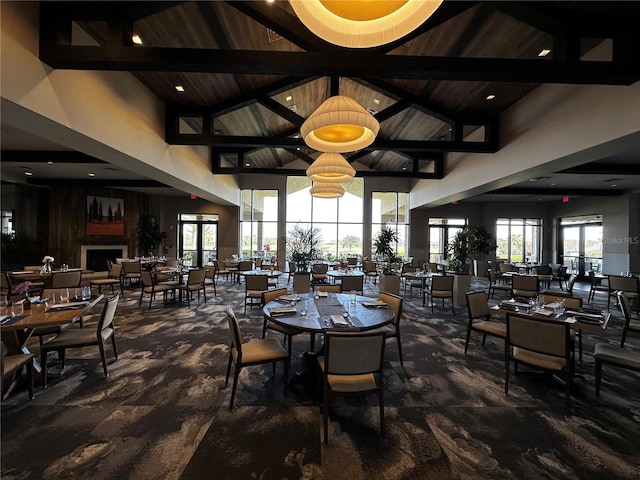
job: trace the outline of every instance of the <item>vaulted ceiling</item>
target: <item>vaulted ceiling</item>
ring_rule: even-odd
[[[213,173],[257,173],[300,174],[318,156],[299,136],[300,125],[327,97],[338,94],[351,96],[380,121],[380,133],[371,147],[344,155],[361,176],[390,176],[439,179],[445,175],[444,156],[447,152],[494,152],[500,148],[499,114],[543,83],[630,85],[640,79],[640,43],[636,32],[640,9],[639,2],[444,2],[432,17],[410,35],[383,47],[356,50],[333,46],[315,36],[300,22],[287,1],[209,1],[201,2],[42,2],[40,21],[40,59],[53,68],[130,71],[166,105],[166,141],[170,144],[210,146]],[[582,62],[583,56],[605,39],[610,39],[610,59]],[[23,161],[49,153],[5,151],[2,162]],[[616,177],[637,174],[637,160],[615,162]],[[132,43],[134,33],[142,39],[142,45]]]

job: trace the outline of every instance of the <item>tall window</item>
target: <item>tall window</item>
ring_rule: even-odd
[[[570,217],[565,217],[560,220],[561,236],[561,245],[560,254],[562,263],[568,267],[568,271],[583,276],[590,270],[598,272],[602,272],[603,242],[603,238],[602,215],[586,215],[588,216]]]
[[[373,242],[378,232],[383,228],[388,227],[397,232],[398,240],[396,247],[396,255],[402,257],[406,256],[407,250],[409,219],[408,205],[409,193],[383,192],[372,192],[372,253],[374,253]]]
[[[14,219],[15,215],[14,211],[10,209],[1,209],[1,217],[2,221],[1,226],[1,230],[3,234],[8,234],[13,235],[15,232],[14,227],[15,223]]]
[[[348,256],[362,254],[363,220],[363,199],[364,183],[362,178],[355,178],[351,181],[341,184],[345,190],[344,196],[338,199],[323,199],[312,197],[309,192],[312,182],[306,177],[288,177],[287,184],[287,201],[286,228],[288,232],[297,223],[306,228],[310,227],[319,229],[321,234],[320,251],[319,255],[328,259],[344,258]]]
[[[535,263],[542,261],[542,219],[528,219],[498,218],[496,228],[496,241],[498,246],[496,253],[497,258],[512,262],[520,262],[527,261]]]
[[[453,239],[457,233],[467,226],[467,219],[451,218],[429,218],[429,235],[430,241],[429,262],[439,262],[447,259],[447,246]]]
[[[240,227],[242,255],[246,257],[262,256],[265,251],[272,255],[277,255],[278,197],[278,190],[242,190],[242,205]]]
[[[218,214],[179,214],[179,255],[187,266],[200,266],[211,262],[217,258],[218,250]]]

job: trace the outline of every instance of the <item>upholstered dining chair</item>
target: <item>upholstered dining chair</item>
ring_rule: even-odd
[[[588,273],[590,281],[590,289],[588,297],[588,301],[591,302],[593,301],[597,292],[605,292],[608,296],[610,292],[609,289],[608,279],[598,279],[595,274],[595,271],[591,270]]]
[[[487,272],[489,280],[489,295],[492,299],[496,290],[507,292],[510,296],[511,290],[511,285],[497,282],[496,273],[493,269],[488,269]]]
[[[450,299],[452,311],[455,314],[453,298],[453,290],[454,276],[450,275],[445,276],[433,276],[431,280],[431,284],[427,287],[423,289],[423,307],[426,302],[426,297],[429,297],[432,312],[433,314],[435,299],[437,298],[441,298],[443,307],[444,309],[444,302],[445,298]]]
[[[468,321],[464,352],[466,356],[472,330],[482,334],[482,347],[484,348],[487,335],[499,338],[504,341],[506,334],[506,323],[491,320],[491,313],[486,292],[482,291],[466,292],[466,298],[468,317]]]
[[[149,310],[151,309],[152,303],[157,293],[162,293],[164,302],[167,302],[167,295],[170,291],[174,300],[175,300],[176,285],[165,283],[157,283],[151,271],[145,271],[147,270],[141,272],[140,282],[141,284],[141,290],[139,302],[139,307],[141,306],[144,295],[149,295]]]
[[[110,267],[106,278],[99,278],[91,279],[89,283],[91,287],[96,286],[98,287],[98,296],[102,293],[101,291],[102,287],[111,287],[112,295],[115,295],[114,286],[118,285],[122,294],[123,292],[121,280],[122,268],[122,264],[113,263],[109,262],[110,263],[109,267]]]
[[[51,274],[50,281],[48,285],[49,288],[72,288],[79,287],[81,283],[82,277],[82,270],[72,270],[74,271],[60,272],[55,272]]]
[[[326,284],[322,285],[323,284],[315,286],[315,290],[318,292],[326,292],[337,293],[341,293],[341,285],[336,285],[338,284],[332,285]]]
[[[124,285],[128,283],[130,286],[133,281],[139,282],[141,274],[141,263],[138,261],[126,261],[122,263],[122,269],[121,274],[122,284]]]
[[[375,285],[378,277],[377,265],[375,261],[365,261],[364,264],[364,269],[365,277],[369,279],[373,279]]]
[[[115,360],[119,359],[115,332],[114,319],[120,295],[118,294],[107,300],[103,307],[95,330],[87,328],[75,329],[77,328],[63,330],[51,340],[41,347],[42,384],[43,388],[47,388],[47,354],[51,351],[57,351],[60,363],[64,366],[66,349],[77,348],[96,345],[99,349],[105,378],[109,376],[105,350],[105,343],[110,339],[112,344]],[[103,296],[99,296],[97,300],[102,300]]]
[[[294,293],[302,294],[309,293],[311,286],[311,282],[309,273],[305,272],[295,272],[293,275],[293,286],[292,288]]]
[[[340,286],[341,292],[351,292],[353,289],[357,294],[362,295],[363,293],[363,286],[364,276],[358,275],[359,276],[351,275],[344,275],[342,279]]]
[[[266,275],[247,275],[245,278],[245,295],[244,310],[246,314],[247,301],[251,308],[255,304],[254,300],[258,300],[259,305],[262,300],[262,292],[268,290],[268,276]]]
[[[380,331],[385,334],[385,340],[392,338],[396,339],[399,357],[401,365],[403,366],[403,361],[401,337],[400,325],[400,321],[402,317],[403,299],[401,296],[385,292],[380,292],[378,300],[383,301],[388,307],[392,309],[394,313],[394,317],[391,323],[377,329],[371,330],[373,332]]]
[[[564,376],[565,390],[565,414],[568,413],[572,380],[574,373],[574,359],[570,326],[569,322],[559,322],[553,319],[524,316],[513,313],[507,313],[507,330],[505,350],[505,395],[508,395],[509,384],[510,364],[514,362],[514,374],[518,373],[518,365],[522,364],[545,372]]]
[[[262,338],[265,339],[267,330],[271,330],[276,332],[281,333],[285,336],[285,344],[288,348],[289,355],[291,354],[292,344],[292,337],[295,335],[300,333],[300,330],[285,327],[270,320],[268,316],[263,313],[263,321]],[[270,302],[275,300],[284,295],[287,295],[287,288],[281,288],[277,289],[273,289],[262,291],[262,305],[266,305]]]
[[[244,272],[252,270],[254,265],[252,260],[244,260],[239,262],[237,268],[235,272],[237,282],[240,283],[243,276],[240,272]]]
[[[190,307],[191,298],[194,292],[197,292],[198,296],[198,301],[200,301],[200,292],[203,292],[204,304],[207,300],[206,294],[205,279],[206,271],[203,267],[199,269],[195,269],[189,270],[186,283],[176,285],[175,288],[182,293],[183,291],[186,296],[188,306]]]
[[[385,337],[385,333],[380,331],[350,332],[326,331],[325,336],[325,355],[318,357],[318,362],[323,378],[323,409],[324,443],[328,445],[328,411],[330,398],[338,396],[348,396],[377,394],[379,402],[381,438],[385,438],[383,368]]]
[[[33,386],[33,369],[34,365],[33,361],[34,355],[33,353],[22,353],[7,355],[7,348],[4,343],[0,343],[0,371],[2,375],[0,385],[0,398],[3,398],[5,393],[3,389],[5,382],[4,383],[5,378],[17,373],[21,367],[25,366],[26,370],[28,386],[28,399],[34,399]]]
[[[324,263],[317,264],[312,264],[312,284],[322,284],[327,283],[328,278],[327,274],[328,270],[328,264]]]
[[[213,286],[214,292],[214,296],[217,297],[216,285],[217,269],[217,261],[214,265],[210,265],[205,267],[205,286]]]
[[[618,294],[617,292],[622,291],[630,303],[635,303],[638,313],[640,313],[640,302],[638,301],[639,293],[639,284],[640,282],[638,278],[633,277],[610,275],[608,279],[609,292],[609,296],[607,304],[607,308],[610,309],[610,301],[612,297],[617,298]]]
[[[539,292],[538,281],[537,276],[523,275],[513,275],[512,278],[511,293],[514,298],[536,298]]]
[[[622,312],[625,319],[620,347],[606,343],[597,343],[594,350],[595,368],[595,386],[596,396],[599,397],[602,377],[602,367],[605,365],[637,371],[640,371],[640,352],[629,349],[624,347],[627,334],[630,329],[640,332],[640,323],[631,326],[631,310],[628,300],[623,292],[618,292],[618,304]]]
[[[229,356],[224,387],[227,387],[232,364],[234,365],[234,375],[232,391],[229,405],[229,409],[232,410],[239,376],[243,367],[271,363],[273,366],[273,372],[275,375],[275,363],[279,361],[283,361],[285,366],[284,389],[285,397],[287,393],[288,379],[288,375],[290,363],[290,354],[281,344],[277,338],[271,337],[250,341],[245,343],[243,341],[239,323],[232,308],[227,306],[226,315],[231,336],[231,342],[229,348]]]

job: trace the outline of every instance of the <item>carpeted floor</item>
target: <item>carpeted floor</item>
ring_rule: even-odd
[[[467,319],[465,307],[457,307],[453,317],[449,308],[423,309],[421,298],[405,299],[402,329],[404,368],[400,365],[395,342],[388,341],[385,353],[386,442],[380,441],[377,397],[337,399],[330,406],[329,447],[322,445],[322,425],[314,380],[296,382],[284,398],[282,366],[271,376],[271,366],[245,368],[241,375],[233,413],[228,410],[230,388],[223,388],[229,335],[223,309],[230,304],[236,308],[245,339],[260,337],[262,319],[260,308],[242,315],[244,288],[222,282],[207,303],[168,307],[157,301],[150,311],[138,307],[138,291],[128,290],[119,304],[116,325],[120,356],[116,362],[108,348],[110,378],[104,379],[96,347],[69,351],[64,376],[51,380],[45,391],[36,380],[36,399],[27,402],[23,384],[1,404],[1,476],[4,480],[67,479],[352,479],[639,479],[640,472],[640,373],[607,368],[600,398],[595,398],[593,348],[597,341],[620,342],[622,320],[617,310],[603,335],[584,335],[584,362],[578,365],[570,416],[564,417],[563,387],[543,374],[530,372],[511,377],[510,396],[504,396],[503,343],[489,338],[483,350],[479,335],[473,335],[467,356],[463,351]],[[303,353],[309,346],[309,336],[294,337],[293,372],[305,367]],[[631,334],[626,346],[640,351],[640,335]],[[365,294],[377,296],[377,286],[367,284]],[[486,288],[485,279],[474,279],[474,288]],[[586,298],[586,285],[578,285],[580,295]]]

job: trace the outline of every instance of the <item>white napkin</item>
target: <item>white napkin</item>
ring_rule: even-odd
[[[298,313],[295,307],[276,307],[270,309],[270,314],[275,314]]]
[[[363,306],[374,307],[381,307],[386,306],[386,303],[380,300],[376,300],[374,301],[363,301],[362,304]]]
[[[343,316],[339,315],[331,315],[331,320],[334,325],[338,327],[347,327],[350,325],[347,321]]]

